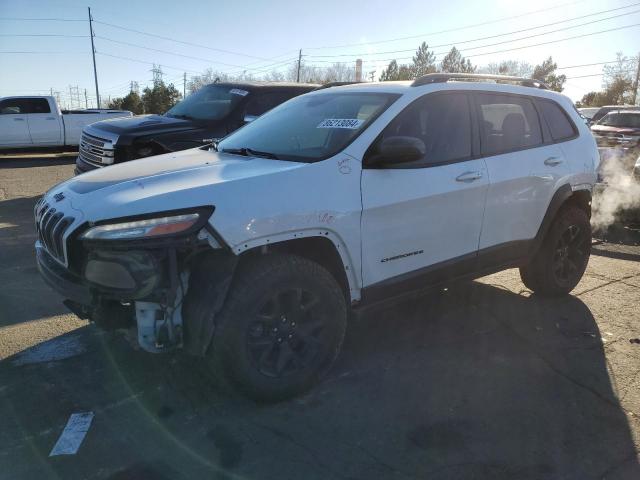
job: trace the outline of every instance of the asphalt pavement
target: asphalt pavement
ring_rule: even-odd
[[[538,298],[525,289],[514,269],[468,283],[371,308],[350,323],[342,355],[326,380],[304,396],[274,405],[260,405],[219,389],[198,360],[177,354],[152,355],[133,348],[125,336],[105,333],[67,312],[59,297],[41,282],[34,263],[32,208],[43,191],[73,175],[73,158],[0,158],[0,479],[296,479],[640,479],[638,451],[640,432],[640,231],[620,224],[595,244],[587,273],[572,295],[557,299]],[[72,414],[92,412],[94,416],[76,454],[50,456]]]

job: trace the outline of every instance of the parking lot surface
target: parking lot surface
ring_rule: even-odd
[[[303,397],[273,405],[259,405],[219,389],[207,375],[200,360],[177,355],[152,355],[133,349],[123,335],[104,333],[66,311],[60,300],[39,278],[33,255],[33,205],[44,191],[73,174],[73,158],[0,158],[0,478],[123,479],[451,479],[640,479],[638,448],[640,436],[640,233],[626,227],[621,243],[596,242],[587,273],[571,296],[555,299],[537,298],[524,288],[515,269],[468,283],[370,308],[351,321],[341,357],[325,381]],[[49,456],[72,413],[93,412],[94,419],[76,455]]]

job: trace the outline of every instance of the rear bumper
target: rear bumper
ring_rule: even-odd
[[[91,304],[91,294],[87,285],[82,282],[82,279],[68,270],[51,257],[45,250],[38,240],[35,245],[37,265],[40,273],[45,282],[54,290],[66,299],[71,300],[78,304],[87,306]]]

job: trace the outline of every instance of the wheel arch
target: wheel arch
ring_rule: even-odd
[[[557,189],[552,198],[534,240],[534,244],[533,253],[537,252],[546,234],[558,213],[562,208],[568,205],[575,206],[585,211],[590,219],[591,215],[591,203],[592,195],[590,189],[573,189],[570,184],[564,184]]]
[[[329,230],[302,230],[253,240],[249,243],[233,248],[234,253],[239,255],[239,262],[249,261],[253,256],[271,253],[293,254],[315,262],[327,269],[335,279],[342,289],[348,304],[352,304],[360,301],[360,290],[357,280],[356,272],[346,247],[339,237]]]

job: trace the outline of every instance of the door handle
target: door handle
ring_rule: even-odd
[[[24,121],[24,118],[15,118],[12,120],[17,121]]]
[[[480,172],[466,172],[456,177],[456,181],[461,182],[469,183],[477,180],[482,178],[482,173]]]
[[[55,117],[46,117],[46,120],[55,120]]]
[[[562,159],[559,158],[554,156],[551,156],[544,161],[544,164],[548,166],[556,166],[562,163]]]

